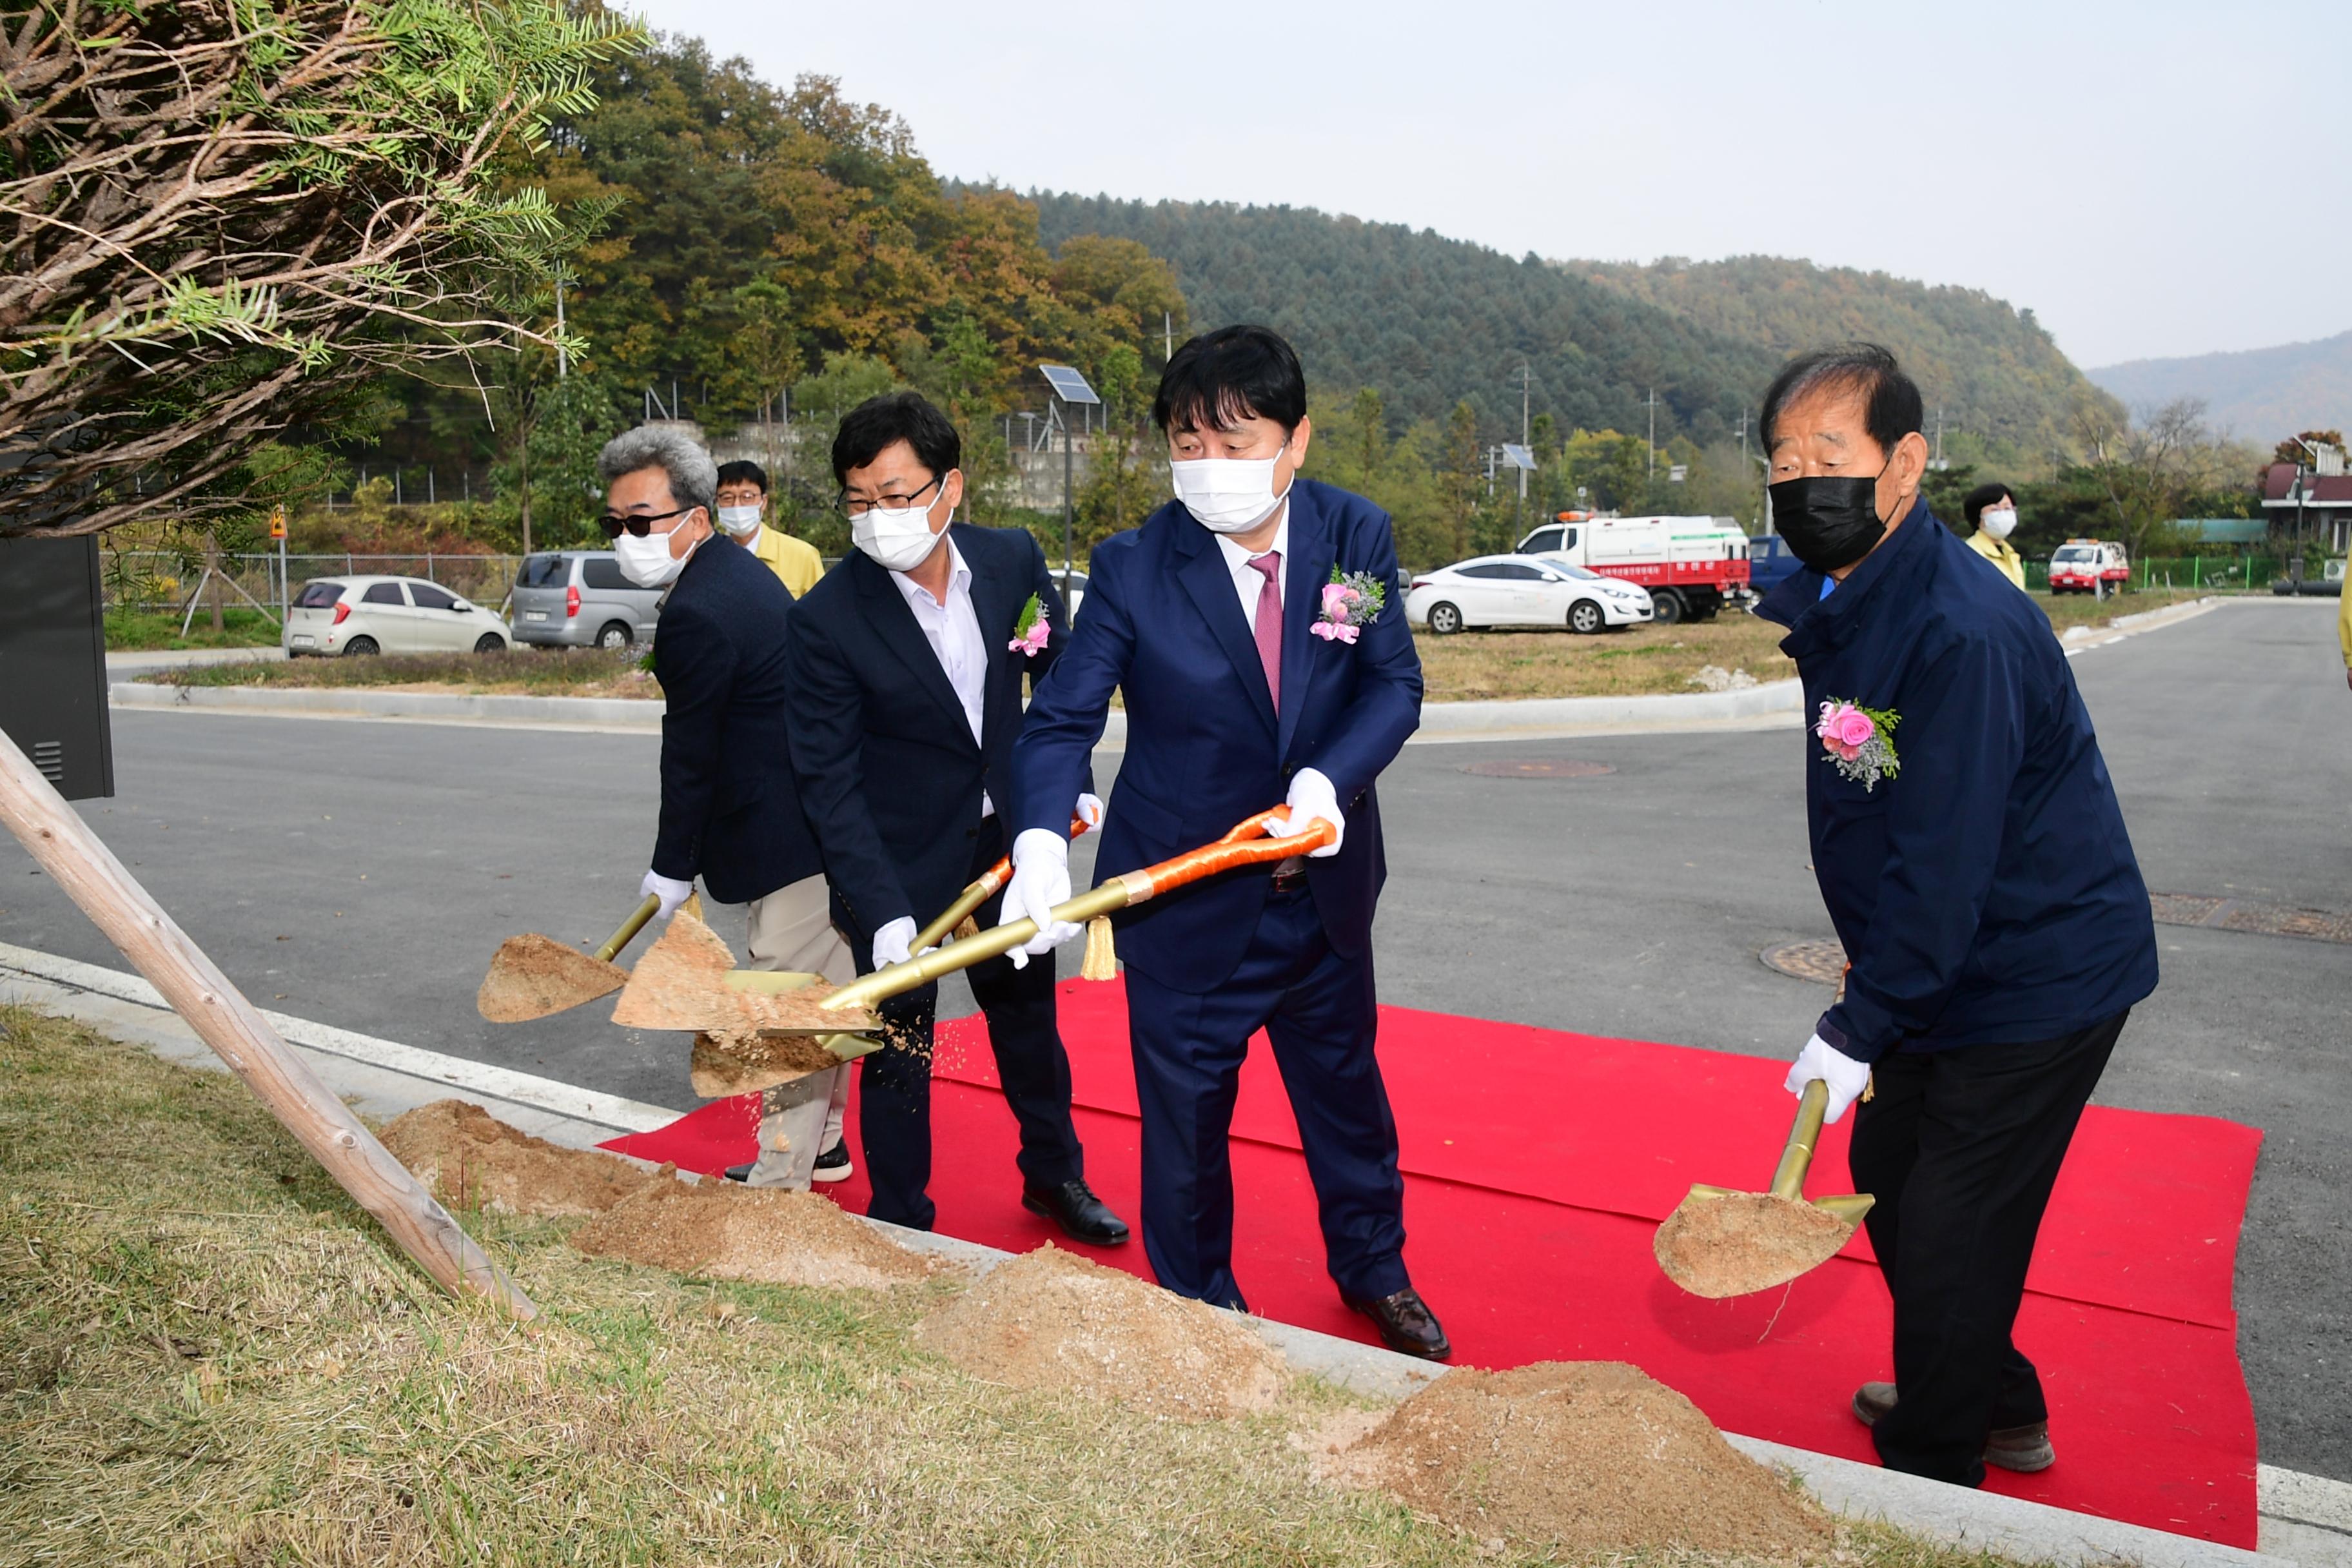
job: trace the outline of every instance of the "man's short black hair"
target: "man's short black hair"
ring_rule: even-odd
[[[770,492],[768,475],[759,464],[749,460],[735,460],[720,465],[717,471],[717,485],[722,489],[732,484],[749,483],[757,488],[763,497]]]
[[[915,391],[900,391],[877,395],[855,407],[840,423],[830,454],[836,483],[845,483],[847,472],[869,466],[881,452],[901,440],[909,445],[917,459],[937,479],[961,467],[961,439],[953,425],[943,413]]]
[[[1859,395],[1865,404],[1864,429],[1885,455],[1906,436],[1922,431],[1925,405],[1918,388],[1887,349],[1874,343],[1855,342],[1807,352],[1786,363],[1765,393],[1759,426],[1766,454],[1773,449],[1778,418],[1790,401],[1816,391],[1825,390]]]
[[[1964,498],[1963,508],[1967,522],[1972,528],[1979,524],[1983,511],[1995,503],[2006,500],[2014,504],[2013,493],[2005,484],[1990,482],[1972,489]]]
[[[1263,326],[1243,324],[1225,327],[1192,338],[1177,350],[1161,375],[1152,410],[1153,419],[1163,432],[1205,428],[1228,429],[1242,420],[1257,416],[1275,420],[1289,433],[1307,417],[1307,394],[1303,371],[1295,351],[1280,335]]]

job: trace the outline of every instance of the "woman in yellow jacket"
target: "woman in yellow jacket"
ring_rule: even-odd
[[[2018,521],[2016,501],[2004,485],[1990,483],[1974,488],[1964,499],[1964,512],[1971,530],[1964,541],[1967,546],[1992,563],[2021,591],[2026,590],[2022,556],[2006,541]]]

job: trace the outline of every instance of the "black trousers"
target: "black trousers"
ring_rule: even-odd
[[[1987,1044],[1922,1054],[1891,1053],[1874,1065],[1874,1098],[1858,1105],[1849,1159],[1855,1189],[1877,1197],[1865,1223],[1894,1303],[1894,1370],[1899,1402],[1873,1429],[1874,1443],[1887,1468],[1969,1487],[1983,1481],[1981,1453],[1989,1431],[2046,1420],[2048,1412],[2036,1370],[2011,1338],[2040,1223],[2076,1125],[2128,1016],[2126,1012],[2060,1038],[2021,1044]]]
[[[1017,1167],[1028,1185],[1055,1186],[1083,1175],[1082,1151],[1072,1122],[1070,1063],[1058,1032],[1053,958],[1046,955],[1016,971],[1007,958],[992,959],[963,971],[984,1016],[1001,1084],[1021,1131]],[[934,984],[887,1000],[878,1009],[890,1043],[862,1059],[859,1111],[861,1142],[872,1191],[868,1213],[876,1218],[919,1229],[932,1229],[936,1210],[928,1192],[933,1163],[929,1116],[933,1037],[938,991]],[[975,879],[1003,854],[1001,818],[992,815],[981,825],[970,876]],[[1001,892],[974,916],[982,929],[998,921]],[[961,1180],[977,1174],[963,1162],[952,1173]],[[858,956],[870,964],[870,951]]]

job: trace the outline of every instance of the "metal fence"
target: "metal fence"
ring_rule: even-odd
[[[404,555],[254,553],[220,556],[217,567],[247,597],[275,609],[312,579],[335,576],[392,575],[426,578],[462,596],[495,609],[505,599],[523,558],[518,555],[458,554],[428,552]],[[121,572],[109,574],[109,607],[180,608],[195,590],[203,571],[201,561],[190,571],[184,557],[166,552],[124,552],[121,557]],[[224,602],[236,605],[239,595],[230,592]],[[131,590],[127,598],[117,591],[124,584]]]

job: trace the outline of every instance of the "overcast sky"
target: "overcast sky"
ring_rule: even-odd
[[[2251,348],[2330,335],[2352,326],[2352,102],[2335,91],[2352,32],[2341,5],[2066,0],[2008,3],[1501,4],[1492,0],[1208,5],[863,4],[639,0],[655,28],[698,36],[781,83],[803,71],[838,76],[848,96],[897,110],[940,174],[1092,195],[1285,204],[1430,228],[1517,254],[1622,259],[1769,253],[1981,288],[2036,313],[2079,364]]]

